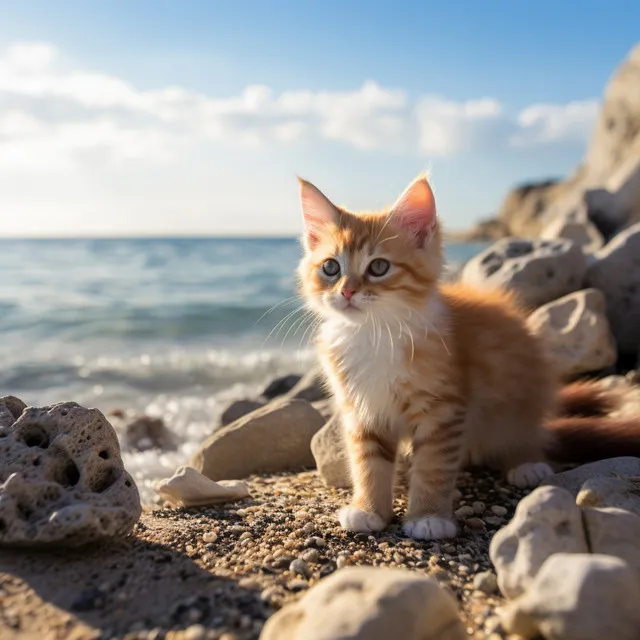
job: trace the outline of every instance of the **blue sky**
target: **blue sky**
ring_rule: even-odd
[[[309,178],[337,202],[355,208],[376,208],[391,202],[416,173],[429,168],[445,227],[460,228],[495,211],[507,189],[517,182],[567,174],[582,157],[606,79],[640,37],[640,3],[634,2],[419,2],[270,2],[30,1],[0,1],[0,235],[295,234],[300,227],[295,174]]]

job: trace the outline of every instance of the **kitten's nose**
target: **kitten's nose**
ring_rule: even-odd
[[[347,301],[350,301],[353,296],[356,292],[355,290],[349,289],[342,289],[341,294],[345,297]]]

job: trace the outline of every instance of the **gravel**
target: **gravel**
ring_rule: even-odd
[[[454,592],[460,603],[462,620],[473,638],[503,638],[494,613],[500,604],[487,548],[495,528],[504,525],[524,492],[507,486],[497,474],[478,469],[461,474],[455,508],[461,522],[461,535],[453,540],[429,542],[414,541],[402,535],[401,516],[407,507],[405,498],[396,499],[396,518],[386,530],[377,535],[353,534],[341,530],[334,514],[348,497],[347,491],[325,488],[315,472],[250,478],[251,499],[209,508],[159,508],[144,513],[130,540],[118,548],[77,552],[76,561],[63,554],[27,557],[15,552],[0,552],[0,584],[9,576],[11,586],[0,600],[4,609],[14,613],[15,629],[29,635],[51,629],[47,638],[61,639],[90,628],[96,638],[163,638],[172,629],[171,639],[256,640],[267,617],[287,603],[297,599],[322,578],[347,565],[395,566],[431,575]],[[71,600],[97,609],[79,612],[66,605],[63,597],[43,597],[45,590],[37,581],[51,581],[51,594],[64,583],[72,594]],[[166,596],[159,586],[165,580],[174,585]],[[38,607],[25,605],[41,597]]]

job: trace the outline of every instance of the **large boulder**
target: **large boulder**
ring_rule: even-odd
[[[216,431],[202,444],[189,465],[212,480],[240,479],[253,474],[264,474],[291,471],[314,466],[314,460],[310,445],[312,437],[324,425],[324,418],[309,402],[297,399],[282,398],[265,406]]]
[[[508,238],[497,242],[488,249],[470,260],[465,266],[462,275],[462,282],[481,289],[491,289],[502,288],[513,291],[524,306],[532,309],[581,288],[587,267],[586,259],[580,247],[568,240],[531,240]]]
[[[126,535],[131,531],[141,514],[140,498],[134,481],[124,468],[116,432],[98,409],[87,409],[73,402],[68,402],[40,408],[28,408],[16,398],[0,398],[0,545],[37,546],[52,544],[73,546]]]
[[[606,305],[604,295],[596,289],[587,289],[572,293],[544,305],[532,313],[527,320],[528,327],[543,339],[550,351],[559,374],[565,378],[570,378],[579,374],[593,372],[604,369],[615,364],[617,357],[616,345],[612,335],[606,313]]]
[[[605,90],[604,98],[594,133],[588,149],[586,160],[586,181],[592,185],[604,184],[607,178],[631,155],[640,135],[640,44],[638,44],[613,74]]]
[[[469,636],[458,616],[458,606],[454,597],[446,591],[432,578],[403,570],[366,567],[347,567],[323,580],[300,600],[283,608],[267,621],[260,636],[260,640],[387,640],[392,637],[407,640],[463,640]]]
[[[504,608],[502,614],[502,625],[506,632],[524,638],[544,638],[548,640],[637,640],[640,636],[640,581],[632,569],[621,559],[607,555],[595,554],[571,554],[557,553],[548,558],[525,594]]]
[[[640,483],[638,477],[626,477],[621,475],[611,476],[598,476],[587,479],[582,485],[576,499],[576,503],[582,507],[612,507],[625,510],[640,516]]]
[[[585,464],[573,469],[552,475],[542,481],[541,486],[550,486],[562,488],[577,496],[586,482],[595,478],[615,478],[623,476],[632,477],[640,477],[640,458],[631,456],[622,456],[624,457],[611,458]],[[619,506],[614,504],[594,504],[589,506]]]
[[[604,243],[604,239],[598,228],[590,219],[588,214],[586,205],[580,202],[576,208],[553,217],[552,221],[543,228],[540,237],[544,240],[566,239],[581,247],[585,253],[592,253],[600,249]]]
[[[595,254],[596,260],[589,266],[586,276],[587,286],[599,289],[605,294],[607,313],[618,348],[623,353],[637,353],[640,345],[640,222],[619,234],[602,249]]]
[[[588,553],[588,547],[583,527],[581,510],[575,503],[574,496],[562,489],[554,487],[541,487],[521,500],[510,523],[495,534],[490,545],[490,556],[496,570],[499,586],[502,593],[510,599],[523,594],[532,583],[545,560],[554,553]]]

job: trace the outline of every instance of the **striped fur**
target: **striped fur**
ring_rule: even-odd
[[[557,413],[570,416],[580,411],[593,415],[608,408],[606,399],[577,385],[558,395],[558,382],[542,344],[527,329],[523,313],[506,292],[477,292],[458,285],[439,285],[442,262],[442,245],[433,194],[425,177],[415,180],[393,206],[379,213],[354,213],[334,205],[312,185],[301,180],[301,200],[305,220],[304,255],[299,268],[301,287],[308,304],[321,318],[318,342],[320,359],[343,416],[354,490],[352,502],[340,512],[340,522],[349,530],[368,532],[382,529],[392,517],[393,484],[396,452],[407,443],[414,450],[409,474],[409,503],[404,532],[419,539],[450,537],[457,533],[451,511],[457,473],[464,464],[487,464],[502,470],[510,481],[520,486],[533,486],[552,471],[545,461],[545,453],[560,446],[559,428],[551,438],[544,424]],[[389,270],[380,277],[370,272],[373,260],[388,260]],[[322,269],[328,259],[331,263],[331,276]]]

